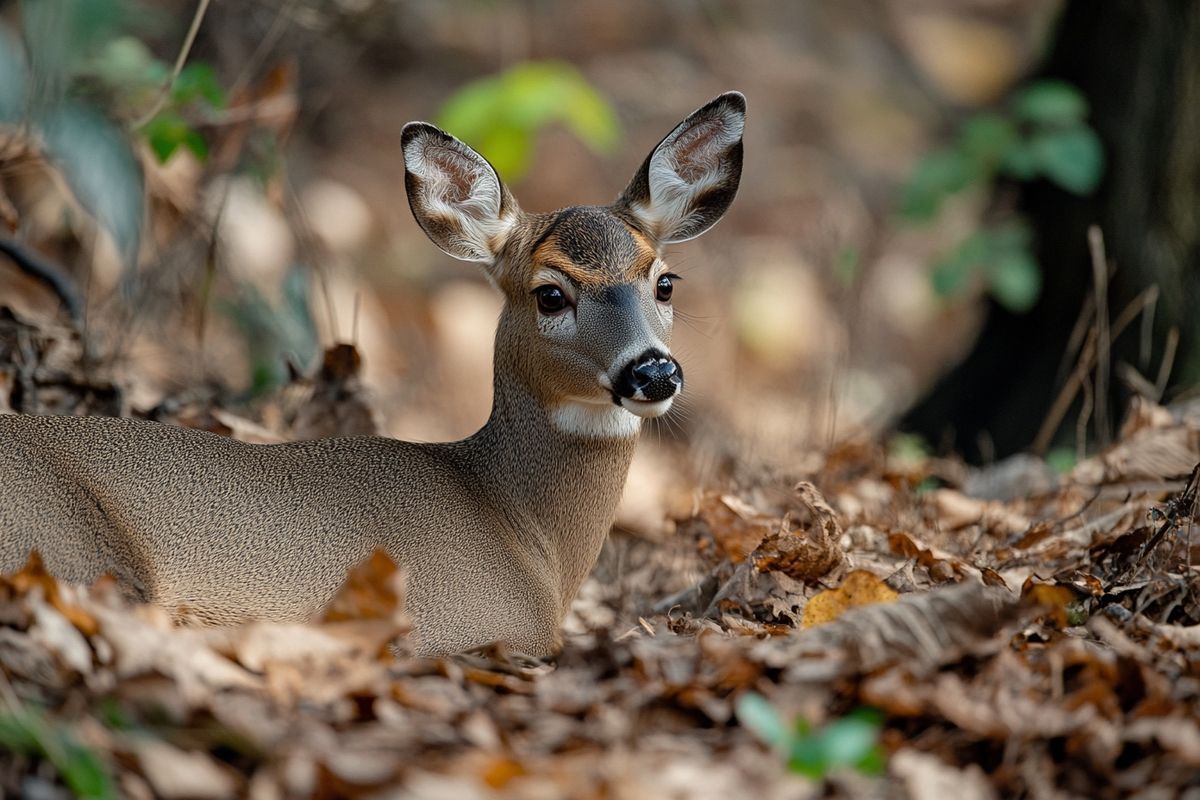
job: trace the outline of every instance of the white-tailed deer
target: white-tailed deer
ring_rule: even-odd
[[[463,142],[426,123],[409,123],[402,134],[408,200],[419,224],[438,247],[456,258],[480,262],[506,299],[495,339],[494,408],[484,428],[459,443],[420,444],[373,437],[326,439],[275,445],[249,445],[217,435],[149,422],[115,418],[0,416],[0,572],[15,571],[38,549],[52,575],[77,583],[111,573],[132,597],[165,607],[182,619],[218,624],[254,619],[309,620],[330,602],[352,566],[380,547],[408,571],[407,606],[414,623],[414,648],[423,654],[448,654],[496,641],[537,656],[556,650],[560,621],[598,556],[620,497],[642,418],[665,414],[683,385],[682,368],[670,354],[672,276],[659,254],[664,245],[696,237],[717,222],[734,198],[741,170],[745,98],[731,91],[692,113],[656,146],[621,196],[610,206],[569,208],[549,214],[524,213],[488,162]]]

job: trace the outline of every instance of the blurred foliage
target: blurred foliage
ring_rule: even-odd
[[[528,171],[537,133],[548,125],[562,123],[596,153],[610,154],[619,142],[621,133],[616,114],[611,106],[576,68],[564,62],[522,62],[498,75],[478,80],[466,85],[447,100],[437,117],[440,126],[470,144],[489,160],[503,179],[512,182],[520,180]]]
[[[739,721],[767,744],[785,754],[791,771],[814,780],[821,780],[838,769],[851,768],[863,774],[873,776],[882,774],[886,765],[886,754],[879,742],[883,718],[877,710],[861,708],[816,730],[801,717],[789,725],[767,700],[757,693],[749,692],[739,697],[735,708]]]
[[[106,800],[119,796],[106,765],[97,753],[80,744],[74,735],[65,727],[52,723],[40,712],[25,708],[0,713],[0,750],[44,758],[53,766],[66,785],[76,797]]]
[[[158,108],[140,132],[158,158],[164,162],[182,145],[203,160],[209,145],[192,120],[225,106],[225,96],[210,65],[190,64],[171,82],[171,67],[151,54],[147,46],[129,31],[149,27],[160,17],[153,11],[129,0],[26,0],[21,4],[20,37],[0,28],[0,123],[26,124],[41,135],[46,156],[58,165],[77,200],[114,239],[127,265],[133,263],[139,250],[143,212],[143,177],[126,124],[117,123]]]
[[[205,120],[212,111],[226,108],[227,98],[211,65],[201,62],[186,64],[172,83],[169,65],[154,57],[143,42],[133,36],[119,36],[108,42],[88,63],[87,77],[94,79],[108,91],[117,107],[127,108],[136,113],[137,109],[151,108],[162,99],[162,108],[141,126],[141,132],[160,162],[164,163],[183,145],[202,161],[208,156],[207,138],[197,129],[194,119]]]
[[[968,189],[988,189],[1000,178],[1021,181],[1044,179],[1075,195],[1087,195],[1095,190],[1104,174],[1105,164],[1103,145],[1086,120],[1090,108],[1079,90],[1064,82],[1047,80],[1032,83],[1016,94],[1003,112],[980,112],[965,119],[951,144],[924,157],[903,189],[900,211],[904,218],[916,224],[933,220],[948,197]],[[1041,291],[1041,271],[1033,253],[1030,231],[1022,219],[1014,218],[984,226],[934,265],[933,285],[939,296],[951,297],[980,277],[997,302],[1015,312],[1027,311],[1036,303]]]
[[[24,0],[20,6],[20,32],[0,26],[0,124],[27,125],[39,137],[46,157],[58,168],[78,203],[113,237],[127,267],[136,264],[145,212],[144,176],[135,145],[142,140],[160,163],[165,163],[183,147],[202,162],[208,157],[213,120],[229,103],[214,66],[196,61],[185,64],[174,79],[172,64],[156,57],[142,37],[150,32],[175,30],[178,22],[135,0]],[[316,354],[316,336],[305,278],[295,271],[285,281],[283,299],[277,308],[250,287],[240,299],[222,306],[245,337],[251,355],[253,391],[261,392],[287,378],[287,362],[307,368]],[[277,142],[256,129],[247,139],[244,168],[265,183],[281,168]]]
[[[238,327],[247,345],[251,363],[251,394],[262,395],[289,380],[289,365],[301,370],[306,369],[314,362],[319,351],[319,339],[310,309],[310,292],[306,271],[294,266],[284,278],[282,300],[278,305],[274,304],[252,285],[243,286],[241,297],[224,305],[223,309]]]
[[[1076,452],[1074,448],[1066,447],[1054,447],[1046,453],[1045,460],[1047,464],[1056,474],[1063,475],[1071,472],[1077,464],[1078,460]]]
[[[985,227],[973,233],[954,250],[938,259],[935,263],[932,277],[934,290],[942,297],[954,296],[981,274],[991,295],[1005,307],[1018,312],[1026,311],[1035,304],[1041,290],[1042,276],[1037,262],[1032,253],[1032,235],[1028,226],[1021,219],[1014,219],[991,227]]]

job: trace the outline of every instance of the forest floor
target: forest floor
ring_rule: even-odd
[[[110,581],[86,588],[59,584],[33,563],[19,574],[0,578],[0,797],[280,797],[517,798],[1079,797],[1200,798],[1200,549],[1190,536],[1196,509],[1200,409],[1139,405],[1132,410],[1116,444],[1060,476],[1032,457],[1009,460],[983,470],[860,441],[826,452],[808,476],[745,478],[695,494],[693,507],[662,542],[615,533],[566,623],[562,654],[545,664],[497,648],[442,661],[403,656],[403,580],[384,556],[356,570],[324,619],[307,625],[253,624],[228,630],[174,626],[163,610],[123,603]],[[77,335],[21,321],[0,311],[0,410],[70,413],[110,411],[121,391],[88,371]],[[305,420],[355,420],[363,413],[350,370],[339,370],[335,351],[322,377],[298,381],[251,421],[199,391],[158,407],[148,416],[249,438],[311,435]]]

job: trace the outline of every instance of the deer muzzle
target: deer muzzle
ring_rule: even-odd
[[[633,359],[623,367],[613,384],[613,398],[615,402],[638,416],[652,417],[661,415],[670,407],[671,401],[683,388],[683,369],[677,360],[657,349],[650,349]]]

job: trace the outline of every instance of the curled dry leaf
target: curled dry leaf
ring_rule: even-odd
[[[313,378],[298,378],[282,391],[282,400],[284,421],[295,437],[302,439],[340,436],[377,435],[379,429],[361,381],[362,358],[354,345],[340,342],[324,350],[321,367]]]
[[[766,537],[771,535],[779,529],[779,519],[763,514],[735,495],[729,494],[707,493],[701,498],[698,514],[707,526],[721,555],[736,563],[742,562]]]
[[[845,559],[840,543],[842,532],[835,512],[812,483],[802,482],[795,487],[795,498],[811,515],[813,524],[805,531],[790,531],[785,526],[762,541],[749,557],[758,572],[779,571],[796,580],[813,581],[826,576],[842,565]]]
[[[931,578],[938,582],[944,582],[953,578],[972,577],[981,577],[981,571],[951,553],[928,545],[903,532],[895,532],[888,535],[888,546],[894,554],[913,559],[921,566],[928,570]]]

